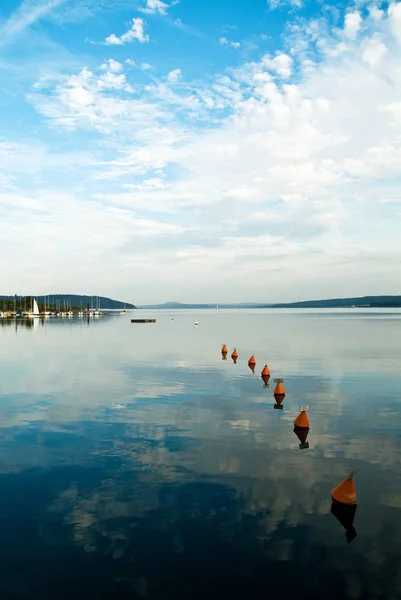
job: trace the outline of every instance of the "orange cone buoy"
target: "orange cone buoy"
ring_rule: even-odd
[[[354,469],[348,476],[347,478],[331,491],[331,495],[332,499],[342,504],[349,505],[353,505],[357,503],[356,488],[355,490],[354,478],[356,474],[358,469]]]
[[[276,386],[274,390],[274,396],[282,396],[284,397],[286,393],[286,391],[283,385],[283,379],[275,379],[274,381],[276,384]]]
[[[308,410],[308,406],[304,406],[300,407],[300,413],[294,422],[295,428],[300,429],[309,429],[310,427],[309,421],[306,412]]]
[[[256,365],[256,360],[253,354],[248,361],[248,365]]]
[[[270,375],[261,375],[261,377],[264,383],[264,388],[268,388],[270,387],[269,383],[270,377]]]
[[[223,354],[227,354],[228,352],[227,346],[224,343],[222,346],[221,353]]]
[[[238,358],[238,353],[236,349],[237,348],[235,348],[231,355],[232,360],[233,360],[235,364]]]
[[[264,376],[269,376],[270,378],[270,371],[268,366],[266,362],[262,371],[261,370],[261,375]]]
[[[357,533],[354,527],[354,521],[357,508],[356,504],[351,505],[343,504],[333,499],[330,511],[346,531],[346,538],[349,544],[357,537]]]
[[[305,429],[298,429],[294,426],[294,432],[298,438],[300,442],[299,448],[301,449],[305,449],[309,448],[309,443],[306,441],[309,433],[309,428]]]

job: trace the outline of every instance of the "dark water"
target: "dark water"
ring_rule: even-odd
[[[401,312],[352,310],[335,312],[237,311],[158,312],[156,325],[132,325],[129,316],[87,321],[50,321],[30,327],[3,324],[0,330],[0,599],[179,598],[337,598],[397,599],[401,597]],[[344,526],[331,514],[330,491],[355,467],[360,468],[355,480],[359,500],[354,521]],[[309,404],[309,448],[301,449],[292,424],[300,405]],[[287,393],[282,410],[274,410],[273,377],[283,377]],[[221,360],[220,349],[222,342],[239,350],[239,364]],[[259,374],[265,360],[272,370],[271,387],[265,388]],[[254,376],[246,364],[253,352],[258,362]]]

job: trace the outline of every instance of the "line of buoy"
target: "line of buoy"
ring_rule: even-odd
[[[346,538],[349,544],[357,535],[354,525],[354,521],[357,507],[357,498],[354,479],[358,469],[354,469],[347,477],[331,491],[332,504],[331,507],[331,512],[344,528],[346,531]],[[299,449],[306,449],[310,447],[307,439],[310,429],[310,423],[307,413],[309,406],[301,406],[300,411],[294,422],[294,432],[300,442]],[[274,379],[275,385],[273,394],[276,401],[274,409],[283,409],[282,403],[286,395],[286,391],[283,384],[283,379]],[[270,387],[269,383],[271,372],[266,362],[260,374],[264,384],[264,388]],[[255,373],[256,360],[253,353],[248,361],[248,365],[252,372]],[[236,347],[230,356],[235,364],[238,359],[238,353]],[[228,352],[227,347],[224,343],[221,351],[224,359]]]

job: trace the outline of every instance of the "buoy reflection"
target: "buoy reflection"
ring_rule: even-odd
[[[309,433],[309,429],[307,428],[301,429],[294,427],[294,432],[295,434],[298,438],[300,442],[299,447],[301,449],[305,449],[309,448],[309,443],[307,442],[307,438]]]
[[[354,527],[354,521],[357,508],[357,504],[351,505],[346,505],[333,499],[331,507],[331,512],[337,520],[344,528],[346,531],[346,538],[349,544],[357,537],[357,533]]]

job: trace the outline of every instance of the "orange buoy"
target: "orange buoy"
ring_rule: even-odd
[[[270,378],[270,371],[268,366],[266,362],[262,371],[261,370],[261,375],[264,376],[269,376]]]
[[[300,429],[309,429],[310,427],[309,421],[306,412],[309,408],[307,406],[304,406],[300,407],[300,413],[294,422],[295,428]]]
[[[228,352],[227,346],[224,343],[222,346],[221,353],[223,354],[227,354]]]
[[[275,379],[276,386],[274,390],[274,396],[279,395],[277,396],[281,396],[282,395],[284,397],[286,393],[286,391],[283,385],[283,379]]]
[[[237,361],[238,357],[238,353],[236,349],[237,348],[235,348],[231,355],[232,360],[235,362]]]
[[[295,434],[298,438],[300,442],[299,448],[301,449],[305,449],[309,448],[309,443],[306,441],[309,433],[309,429],[298,429],[294,426],[294,432]]]
[[[252,355],[249,360],[248,363],[248,365],[256,365],[256,360],[254,356],[255,355]]]
[[[356,488],[355,490],[354,478],[356,474],[358,469],[354,469],[348,476],[347,478],[331,491],[331,495],[332,499],[342,504],[353,505],[357,503]]]
[[[199,324],[196,320],[195,325],[196,326],[200,325]]]

